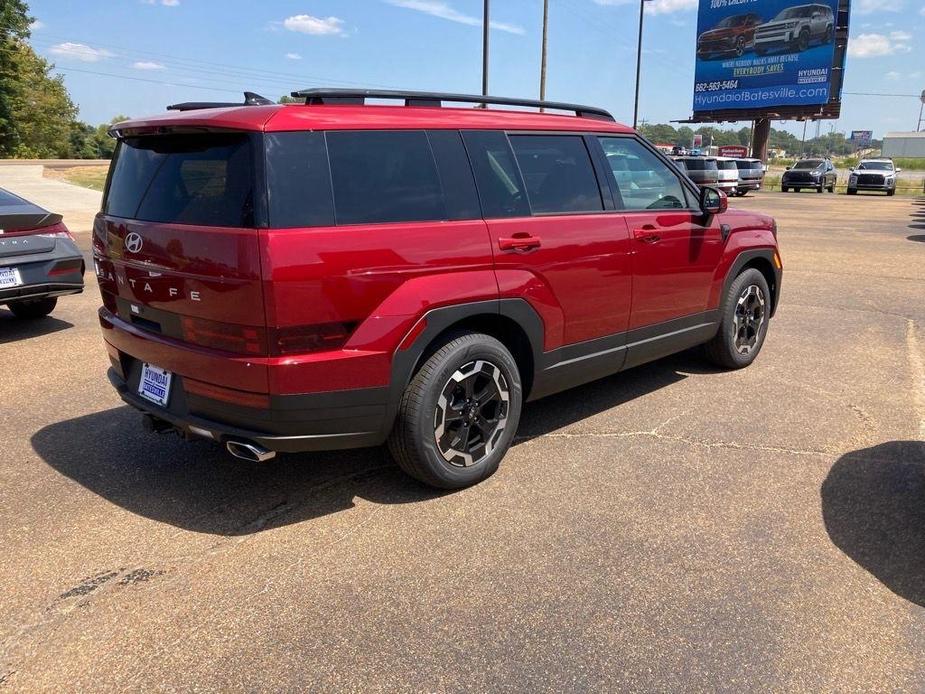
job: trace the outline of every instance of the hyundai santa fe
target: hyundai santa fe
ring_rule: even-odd
[[[405,472],[435,487],[459,488],[492,475],[513,441],[524,403],[700,344],[713,361],[727,368],[743,368],[757,358],[779,299],[782,273],[774,220],[761,214],[727,210],[725,195],[712,187],[701,190],[644,139],[600,109],[568,104],[461,95],[308,89],[293,95],[305,102],[287,105],[176,104],[174,112],[114,125],[118,143],[92,242],[103,306],[98,313],[111,363],[110,380],[125,401],[143,413],[147,429],[213,440],[240,458],[264,461],[280,453],[386,444]],[[505,109],[449,107],[444,103],[502,105]],[[398,104],[368,104],[369,97],[398,100]]]

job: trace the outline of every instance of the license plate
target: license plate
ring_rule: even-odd
[[[20,272],[17,268],[0,268],[0,289],[10,288],[19,286],[23,284]]]
[[[139,395],[148,400],[162,406],[166,406],[169,399],[172,374],[165,370],[147,363],[143,363],[142,372],[138,390]]]

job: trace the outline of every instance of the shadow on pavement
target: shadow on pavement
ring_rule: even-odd
[[[922,235],[911,235],[907,237],[907,240],[917,242],[925,242],[925,234],[920,234]]]
[[[33,435],[31,442],[36,453],[55,470],[109,501],[133,513],[195,532],[222,535],[241,535],[309,520],[351,508],[357,496],[379,504],[413,503],[443,496],[405,476],[391,461],[384,448],[282,456],[269,463],[252,464],[232,458],[218,445],[205,441],[184,441],[171,434],[150,434],[142,431],[139,413],[126,406],[50,424]],[[534,438],[685,379],[686,373],[709,372],[699,356],[687,352],[527,405],[520,421],[521,440]]]
[[[832,467],[821,489],[822,512],[826,529],[833,543],[848,556],[872,574],[896,594],[920,606],[925,606],[925,443],[914,441],[893,441],[844,455]]]
[[[54,333],[74,327],[72,323],[50,316],[40,319],[25,320],[16,318],[12,313],[0,308],[0,344]]]

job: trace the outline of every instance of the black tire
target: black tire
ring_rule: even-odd
[[[804,29],[800,34],[798,38],[796,39],[794,48],[798,52],[802,52],[806,50],[809,46],[810,40],[810,35],[808,31]]]
[[[17,318],[29,320],[43,318],[52,312],[56,306],[57,302],[57,297],[51,297],[41,299],[23,300],[9,303],[7,307]]]
[[[766,337],[771,307],[771,295],[764,275],[756,269],[750,268],[740,273],[732,282],[723,300],[720,327],[716,336],[704,346],[708,358],[717,365],[729,369],[739,369],[750,365],[758,355]],[[760,305],[760,323],[754,313]]]
[[[394,459],[407,474],[428,485],[444,489],[459,489],[478,483],[493,474],[513,441],[522,409],[522,381],[516,362],[505,346],[493,337],[477,333],[461,333],[451,336],[418,370],[404,392],[394,428],[388,441],[388,447]],[[493,390],[498,396],[482,405],[476,404],[476,393],[466,389],[469,383],[475,388],[481,380],[485,390]],[[466,452],[451,447],[465,431]],[[458,413],[452,420],[460,423],[451,428],[447,426],[449,412]],[[452,406],[448,399],[458,399],[458,407]],[[486,438],[482,431],[493,425]]]
[[[833,27],[830,24],[826,29],[825,35],[823,41],[824,44],[828,44],[833,41],[834,35]]]
[[[834,194],[835,192],[835,184],[831,184],[827,189],[829,193]]]
[[[736,41],[735,52],[736,57],[741,57],[745,52],[746,41],[744,37],[740,36]]]
[[[887,191],[887,196],[894,196],[895,194],[895,189],[892,189]]]
[[[849,195],[855,195],[857,194],[857,190],[855,189],[848,188],[846,191],[846,194]]]
[[[786,186],[782,186],[781,191],[784,193],[788,193],[790,189]]]
[[[816,192],[820,194],[824,192],[824,187],[821,183],[816,189]]]

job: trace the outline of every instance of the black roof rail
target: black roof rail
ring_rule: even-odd
[[[580,117],[611,121],[615,120],[609,112],[601,108],[569,103],[516,98],[465,94],[395,90],[380,90],[333,88],[313,88],[291,92],[292,97],[304,98],[307,105],[333,104],[364,104],[366,99],[387,99],[404,100],[406,106],[425,106],[440,107],[444,101],[449,102],[531,107],[575,112]]]
[[[273,101],[253,92],[244,91],[244,103],[222,102],[186,102],[168,105],[166,110],[184,111],[217,108],[263,105],[273,105]]]

